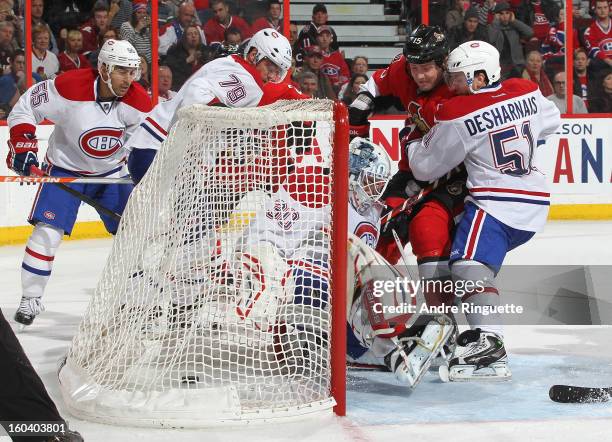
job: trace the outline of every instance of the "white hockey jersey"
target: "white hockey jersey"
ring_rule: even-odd
[[[380,216],[385,205],[378,203],[373,204],[361,213],[356,210],[353,205],[349,202],[348,213],[348,224],[349,232],[351,232],[361,239],[369,246],[374,249],[378,240],[380,229]]]
[[[263,84],[255,67],[247,62],[240,56],[232,55],[214,60],[205,65],[192,75],[171,100],[160,102],[146,118],[138,129],[127,143],[129,149],[153,149],[158,150],[167,136],[169,128],[173,125],[177,117],[177,111],[182,108],[194,104],[200,104],[211,105],[219,103],[229,107],[253,107],[258,105],[263,95]]]
[[[47,119],[55,123],[55,128],[50,137],[45,161],[64,169],[82,174],[95,175],[105,174],[116,169],[124,163],[128,152],[125,148],[125,141],[138,126],[146,113],[151,110],[152,104],[145,90],[134,81],[124,97],[109,102],[99,102],[97,96],[99,76],[93,68],[70,71],[55,78],[35,84],[22,95],[8,117],[8,123],[10,128],[23,124],[32,126],[31,131],[35,131],[35,124]]]
[[[524,79],[511,79],[494,88],[488,88],[474,95],[457,96],[444,103],[438,110],[436,117],[437,123],[422,140],[416,141],[408,147],[409,162],[415,177],[420,180],[431,180],[442,176],[463,161],[468,173],[467,185],[469,192],[468,200],[510,227],[528,231],[539,231],[545,224],[550,203],[550,195],[545,176],[538,166],[538,140],[542,140],[555,132],[561,123],[559,110],[552,102],[543,97],[536,84]]]

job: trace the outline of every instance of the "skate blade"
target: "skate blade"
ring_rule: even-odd
[[[470,382],[474,381],[481,382],[498,382],[511,380],[512,375],[506,363],[497,363],[474,371],[475,367],[471,365],[455,366],[450,369],[446,366],[441,366],[439,369],[439,376],[442,382]]]

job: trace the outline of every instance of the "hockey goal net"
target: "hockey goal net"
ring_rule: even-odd
[[[345,107],[327,100],[282,101],[262,108],[234,109],[196,105],[183,109],[143,181],[133,190],[100,280],[59,374],[62,393],[71,413],[84,419],[140,426],[200,427],[245,421],[292,418],[333,408],[340,414],[344,413],[346,238],[348,130]]]

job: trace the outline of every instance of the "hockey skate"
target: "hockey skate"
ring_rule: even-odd
[[[431,316],[425,325],[415,325],[397,337],[391,339],[395,341],[397,348],[385,357],[385,363],[399,381],[413,388],[417,385],[430,366],[433,360],[444,351],[444,347],[455,333],[456,327],[451,318],[445,315]]]
[[[464,381],[481,380],[490,381],[509,380],[512,375],[507,363],[507,356],[502,339],[495,333],[484,331],[478,328],[474,330],[468,330],[460,334],[457,340],[458,346],[466,348],[459,354],[453,355],[448,365],[440,366],[439,371],[440,378],[445,382],[452,381]]]
[[[22,297],[18,308],[14,316],[14,320],[21,325],[20,327],[21,329],[32,324],[35,317],[45,310],[40,297]]]

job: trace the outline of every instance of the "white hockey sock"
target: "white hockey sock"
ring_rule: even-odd
[[[63,230],[47,224],[41,223],[37,223],[27,243],[23,260],[21,273],[22,285],[22,295],[25,297],[41,297],[50,276],[56,251],[60,244],[64,233]]]
[[[483,308],[487,309],[499,307],[500,303],[499,298],[499,293],[495,287],[486,287],[482,293],[476,293],[464,296],[461,303],[467,304],[468,310],[466,317],[468,323],[472,329],[479,328],[484,331],[493,332],[503,339],[503,330],[501,314],[497,312],[485,314],[480,312],[479,308]]]
[[[477,328],[494,333],[503,338],[503,325],[502,318],[499,312],[500,300],[499,293],[495,285],[495,274],[490,268],[479,262],[471,260],[460,260],[453,263],[451,271],[455,285],[455,295],[460,298],[462,310],[465,314],[468,323],[472,329]]]

